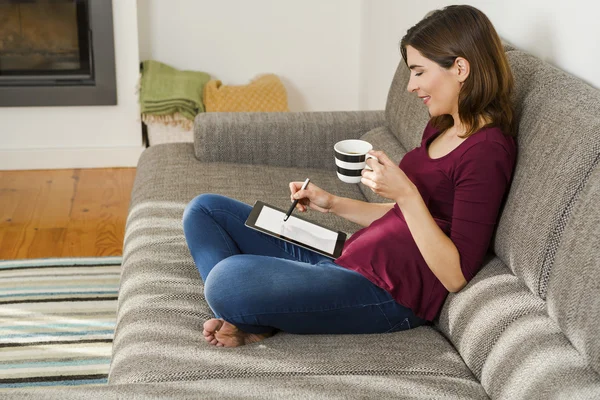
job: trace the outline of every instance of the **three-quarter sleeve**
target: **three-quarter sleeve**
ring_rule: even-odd
[[[514,160],[510,153],[499,142],[485,140],[475,144],[463,154],[456,168],[454,177],[455,185],[452,221],[450,237],[459,252],[461,270],[467,282],[471,280],[481,267],[497,222],[500,207],[510,182]]]

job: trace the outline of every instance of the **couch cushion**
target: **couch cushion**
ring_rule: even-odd
[[[588,361],[597,374],[600,374],[600,259],[599,253],[600,235],[600,168],[597,167],[582,192],[580,200],[574,205],[572,216],[565,228],[562,240],[556,254],[556,261],[551,273],[547,298],[549,314],[558,324],[571,343]]]
[[[320,399],[424,399],[488,399],[480,384],[471,380],[435,375],[403,376],[391,375],[376,376],[368,374],[346,376],[342,375],[296,376],[272,377],[267,376],[189,381],[180,381],[91,386],[64,387],[36,389],[19,389],[3,394],[4,400],[38,400],[42,391],[44,400],[62,400],[83,399],[87,400],[160,399],[295,399],[303,400]]]
[[[406,377],[405,386],[418,381],[426,382],[437,381],[433,386],[478,397],[483,395],[470,371],[448,341],[432,327],[424,326],[409,331],[383,335],[295,335],[280,333],[261,342],[234,349],[217,348],[206,343],[202,335],[202,323],[213,315],[203,296],[203,284],[186,246],[181,221],[184,207],[197,193],[214,192],[232,196],[248,202],[258,199],[281,206],[288,204],[287,180],[308,175],[322,186],[347,197],[361,198],[358,186],[341,183],[334,173],[273,167],[260,170],[242,165],[226,164],[204,164],[195,160],[192,144],[161,144],[146,150],[140,160],[126,229],[121,287],[109,380],[111,384],[125,383],[238,378],[256,378],[267,379],[312,376],[357,375]],[[350,225],[338,224],[340,228],[352,229]],[[334,220],[322,220],[330,226]]]
[[[484,262],[484,266],[465,288],[458,293],[450,293],[436,322],[441,330],[455,346],[475,375],[479,378],[484,364],[501,333],[514,321],[526,315],[537,312],[542,312],[545,308],[545,303],[538,297],[532,294],[527,288],[506,266],[499,258],[489,256]]]
[[[335,171],[334,152],[333,148],[336,142],[347,139],[355,139],[372,129],[385,124],[385,113],[380,111],[295,112],[241,112],[219,113],[200,113],[195,120],[194,145],[197,159],[207,162],[228,162],[289,167],[315,168]]]
[[[216,193],[229,196],[252,205],[257,199],[286,210],[290,204],[289,181],[304,181],[308,176],[314,184],[334,194],[355,199],[365,200],[358,187],[341,182],[337,177],[335,170],[307,169],[213,162],[203,163],[194,158],[192,143],[170,143],[151,147],[145,150],[138,164],[138,168],[130,206],[129,219],[137,211],[142,211],[150,205],[149,201],[162,202],[156,205],[166,209],[183,207],[196,196],[202,193]],[[300,215],[308,219],[345,232],[352,233],[361,227],[332,214],[325,214],[314,211],[310,211]],[[331,163],[335,164],[332,153]]]
[[[572,345],[552,319],[544,311],[529,314],[517,319],[506,328],[497,339],[496,343],[482,369],[480,381],[491,398],[510,399],[600,399],[600,378],[587,361]]]
[[[600,380],[587,361],[572,345],[556,323],[547,314],[545,302],[535,295],[496,257],[488,261],[467,287],[457,294],[450,294],[440,315],[439,327],[450,339],[489,395],[493,398],[519,399],[546,398],[592,398],[594,393],[600,394]]]
[[[578,79],[526,53],[517,50],[506,52],[515,78],[516,91],[514,96],[518,121],[518,157],[511,187],[493,242],[493,250],[529,288],[534,293],[545,299],[548,280],[565,225],[571,216],[572,208],[587,181],[591,171],[600,159],[600,91]]]

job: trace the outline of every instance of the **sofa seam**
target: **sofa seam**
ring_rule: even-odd
[[[537,291],[542,300],[546,301],[549,280],[556,260],[556,255],[562,242],[562,238],[569,222],[573,214],[574,209],[581,194],[586,187],[593,172],[596,168],[600,160],[600,153],[597,153],[590,167],[582,179],[564,208],[553,229],[550,233],[546,242],[547,244],[542,263],[542,269],[539,275]],[[554,248],[552,245],[553,241],[555,244]]]

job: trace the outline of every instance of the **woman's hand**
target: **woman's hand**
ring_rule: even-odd
[[[291,193],[290,197],[292,202],[296,199],[300,199],[299,200],[295,208],[304,213],[309,208],[325,213],[330,212],[335,196],[323,190],[311,182],[308,185],[306,189],[300,190],[304,182],[290,182],[289,186]]]
[[[388,157],[383,151],[371,151],[368,153],[374,156],[380,161],[370,158],[365,163],[374,170],[363,169],[361,182],[368,187],[375,193],[385,198],[390,199],[398,203],[408,196],[418,192],[417,188],[401,169],[392,161]]]

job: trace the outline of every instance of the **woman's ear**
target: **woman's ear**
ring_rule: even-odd
[[[455,69],[459,82],[462,83],[466,80],[469,75],[470,71],[470,65],[469,61],[462,57],[457,57],[455,61]]]

